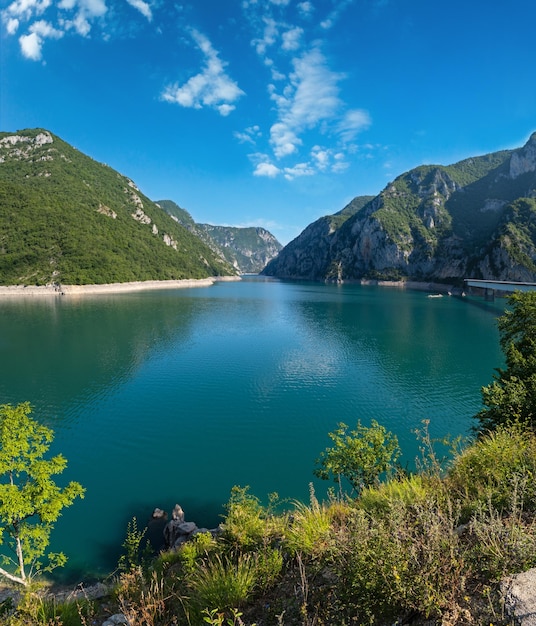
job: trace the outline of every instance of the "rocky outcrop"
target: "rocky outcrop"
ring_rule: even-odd
[[[334,221],[335,216],[324,217],[309,226],[268,264],[262,274],[284,278],[336,281],[371,279],[459,283],[467,277],[486,279],[536,281],[536,175],[536,132],[522,148],[468,159],[450,166],[421,166],[396,178],[377,196],[341,222]]]
[[[176,504],[171,514],[171,518],[168,522],[168,515],[163,509],[155,508],[151,517],[147,525],[147,537],[155,552],[163,550],[175,550],[188,541],[200,533],[211,533],[214,537],[220,533],[220,528],[213,529],[199,528],[196,523],[190,521],[186,521],[184,511],[180,505]]]

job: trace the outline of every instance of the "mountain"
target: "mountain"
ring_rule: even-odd
[[[97,162],[77,150],[47,130],[33,129],[12,133],[0,132],[0,285],[20,284],[39,285],[52,283],[79,284],[194,278],[237,274],[236,270],[186,228],[171,218],[169,214],[141,193],[132,181],[106,165]]]
[[[169,200],[160,200],[156,202],[176,220],[195,234],[241,273],[259,273],[271,259],[273,259],[283,247],[270,232],[260,227],[249,227],[245,228],[196,223],[188,212]]]
[[[449,166],[429,165],[417,167],[395,179],[377,196],[371,199],[356,198],[345,210],[351,214],[343,221],[337,222],[338,215],[322,218],[306,228],[300,236],[288,244],[262,273],[271,276],[317,280],[371,279],[433,281],[460,284],[463,278],[474,278],[536,282],[536,132],[523,147],[471,158]]]

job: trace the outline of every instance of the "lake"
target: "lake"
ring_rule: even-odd
[[[222,282],[210,287],[113,295],[18,298],[0,301],[1,403],[31,402],[34,417],[55,429],[53,452],[63,452],[70,464],[58,481],[79,480],[87,490],[86,496],[64,512],[53,533],[53,549],[62,549],[70,559],[62,575],[72,579],[108,573],[117,562],[128,521],[135,515],[142,527],[156,506],[169,511],[180,502],[188,520],[207,527],[217,526],[233,485],[250,486],[251,492],[265,502],[269,493],[307,501],[311,480],[321,496],[329,485],[313,477],[316,457],[331,443],[327,435],[341,421],[352,426],[375,419],[397,435],[404,454],[402,462],[411,468],[419,448],[413,431],[429,418],[431,436],[468,434],[473,416],[480,407],[480,388],[491,381],[494,368],[503,364],[495,321],[505,303],[490,304],[475,298],[427,298],[426,293],[371,286],[297,283],[252,277],[239,282]]]

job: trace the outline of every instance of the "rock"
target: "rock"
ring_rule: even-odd
[[[190,538],[193,532],[197,529],[197,525],[192,522],[187,522],[183,521],[180,519],[173,519],[164,527],[164,533],[165,545],[170,548],[179,545]]]
[[[514,622],[517,626],[536,626],[536,568],[527,571],[508,578],[502,584],[502,589],[505,599],[505,608],[508,615],[513,618]]]
[[[194,532],[198,528],[196,524],[192,522],[183,522],[179,524],[176,527],[180,534],[187,535],[188,535]]]
[[[125,615],[121,614],[115,614],[110,617],[104,622],[103,622],[102,626],[116,626],[121,624],[125,624],[128,625],[129,623]]]
[[[172,512],[172,519],[174,520],[178,520],[182,522],[184,522],[185,518],[184,512],[182,508],[179,504],[176,504]]]
[[[158,519],[163,518],[167,519],[167,513],[163,510],[158,507],[154,509],[152,516],[153,519]]]

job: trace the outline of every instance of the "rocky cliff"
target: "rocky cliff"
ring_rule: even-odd
[[[187,211],[178,206],[175,202],[168,200],[158,200],[158,205],[165,209],[173,218],[197,236],[225,261],[229,263],[240,273],[259,273],[281,250],[282,246],[270,232],[260,227],[234,227],[197,223]]]
[[[490,279],[536,281],[536,132],[523,148],[471,158],[449,166],[421,166],[399,176],[378,195],[367,202],[341,223],[333,221],[336,216],[325,217],[312,224],[296,239],[287,245],[262,273],[278,277],[323,280],[373,279],[430,281],[458,283],[467,277]]]

